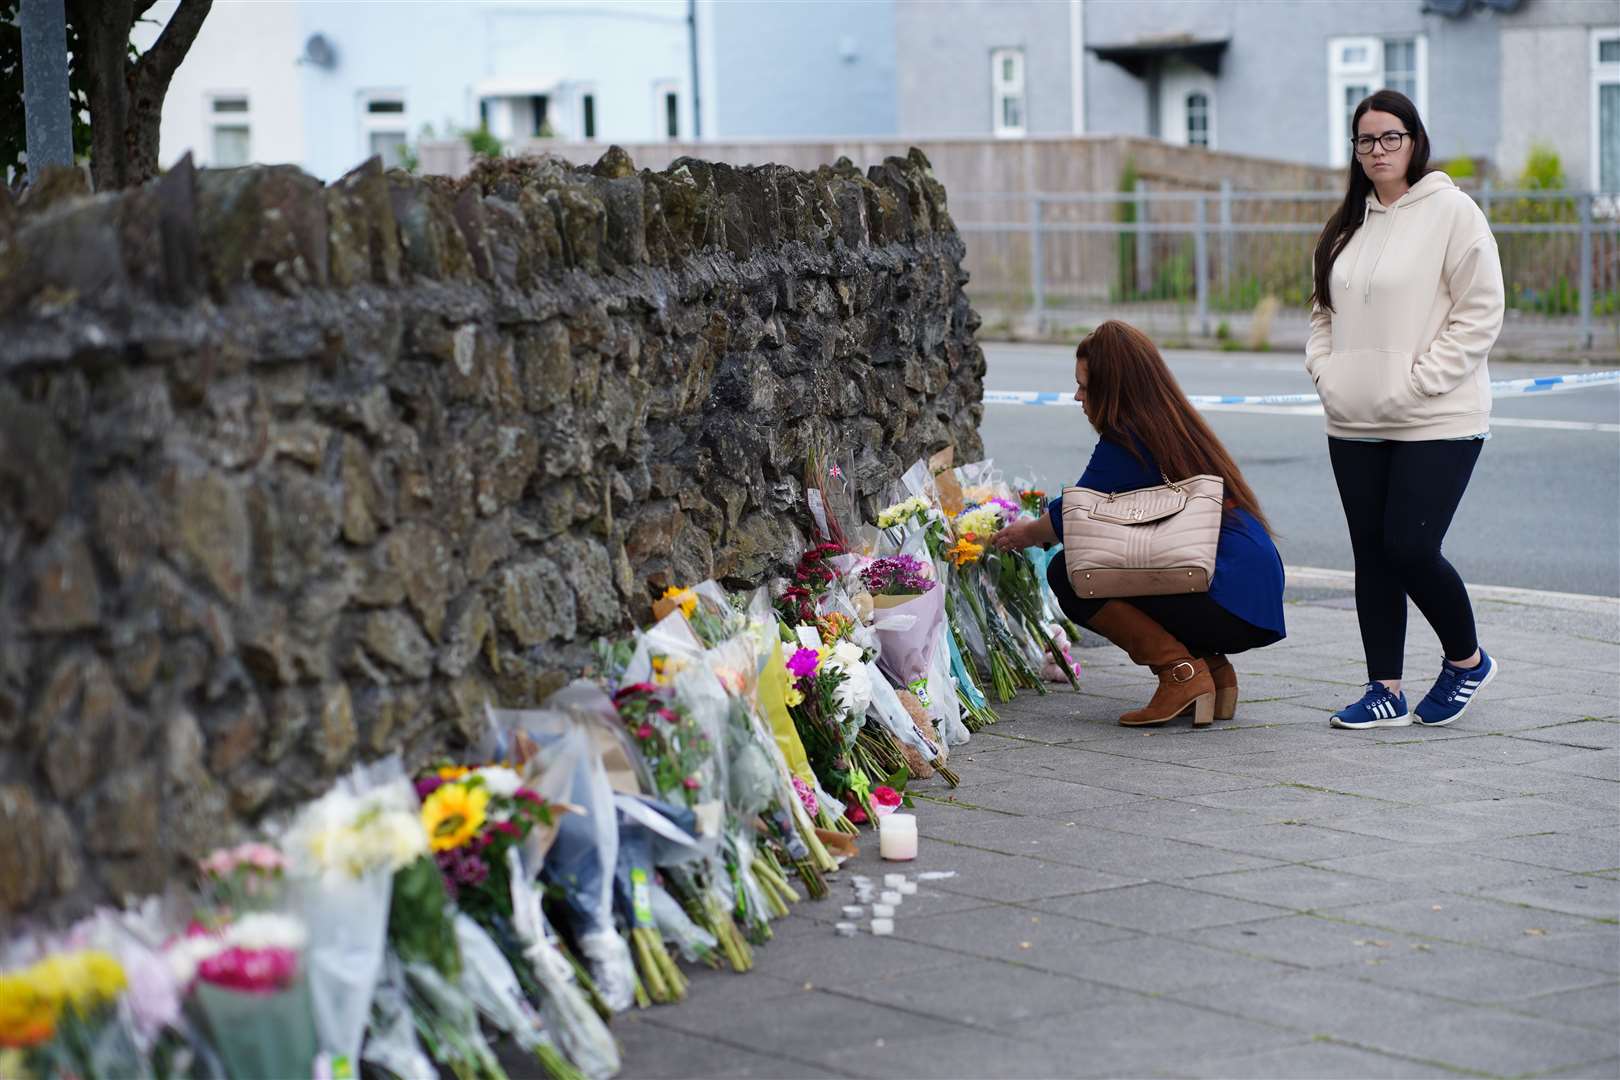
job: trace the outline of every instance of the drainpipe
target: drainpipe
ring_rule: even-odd
[[[1086,131],[1086,107],[1084,57],[1084,0],[1069,0],[1072,134],[1083,135]]]
[[[688,17],[689,47],[691,72],[693,123],[693,137],[695,141],[702,139],[700,86],[699,79],[699,54],[697,34],[696,0],[688,0]]]

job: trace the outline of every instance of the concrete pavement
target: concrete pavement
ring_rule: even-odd
[[[1286,642],[1236,659],[1244,697],[1236,720],[1195,734],[1184,720],[1159,729],[1121,729],[1113,718],[1147,698],[1151,681],[1111,646],[1082,650],[1084,694],[1025,695],[1000,709],[1004,720],[953,754],[961,788],[917,787],[922,856],[905,870],[955,870],[901,905],[894,938],[841,938],[833,931],[853,873],[884,873],[869,840],[826,902],[799,904],[748,976],[698,972],[686,1003],[620,1017],[626,1077],[1043,1077],[1076,1076],[1275,1077],[1620,1076],[1620,603],[1486,590],[1475,597],[1483,642],[1503,664],[1502,675],[1454,727],[1333,731],[1326,712],[1356,695],[1365,673],[1347,584],[1329,573],[1290,582]],[[1407,673],[1419,695],[1438,666],[1438,645],[1414,610]]]

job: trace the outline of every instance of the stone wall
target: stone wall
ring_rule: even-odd
[[[666,584],[715,576],[741,585],[781,573],[806,541],[805,454],[816,444],[848,460],[868,502],[911,460],[949,442],[975,457],[984,365],[945,195],[918,151],[861,174],[846,165],[806,172],[679,161],[663,173],[638,172],[616,148],[589,169],[546,158],[491,163],[456,182],[383,172],[372,162],[328,187],[289,167],[194,172],[188,161],[141,190],[90,197],[66,174],[46,178],[20,205],[0,204],[0,844],[0,925],[20,911],[62,918],[101,898],[154,890],[246,823],[318,793],[351,761],[399,749],[415,761],[478,736],[482,703],[533,704],[585,660],[593,637],[627,628]]]

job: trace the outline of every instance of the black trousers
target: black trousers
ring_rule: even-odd
[[[1120,598],[1146,613],[1186,646],[1194,658],[1205,658],[1217,654],[1234,654],[1275,643],[1281,638],[1276,632],[1255,626],[1224,609],[1204,592],[1172,595]],[[1048,581],[1063,613],[1083,627],[1107,601],[1103,599],[1083,599],[1075,593],[1060,556],[1048,562]]]
[[[1448,659],[1459,661],[1470,657],[1478,647],[1473,611],[1462,579],[1441,553],[1441,545],[1482,450],[1484,440],[1462,440],[1365,443],[1328,437],[1330,458],[1347,520],[1354,558],[1357,611],[1370,681],[1402,678],[1408,595],[1434,629]]]

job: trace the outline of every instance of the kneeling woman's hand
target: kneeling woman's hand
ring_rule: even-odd
[[[1057,539],[1049,518],[1044,514],[1037,518],[1024,519],[1013,523],[998,531],[990,540],[991,545],[1000,550],[1011,550],[1054,543]]]

